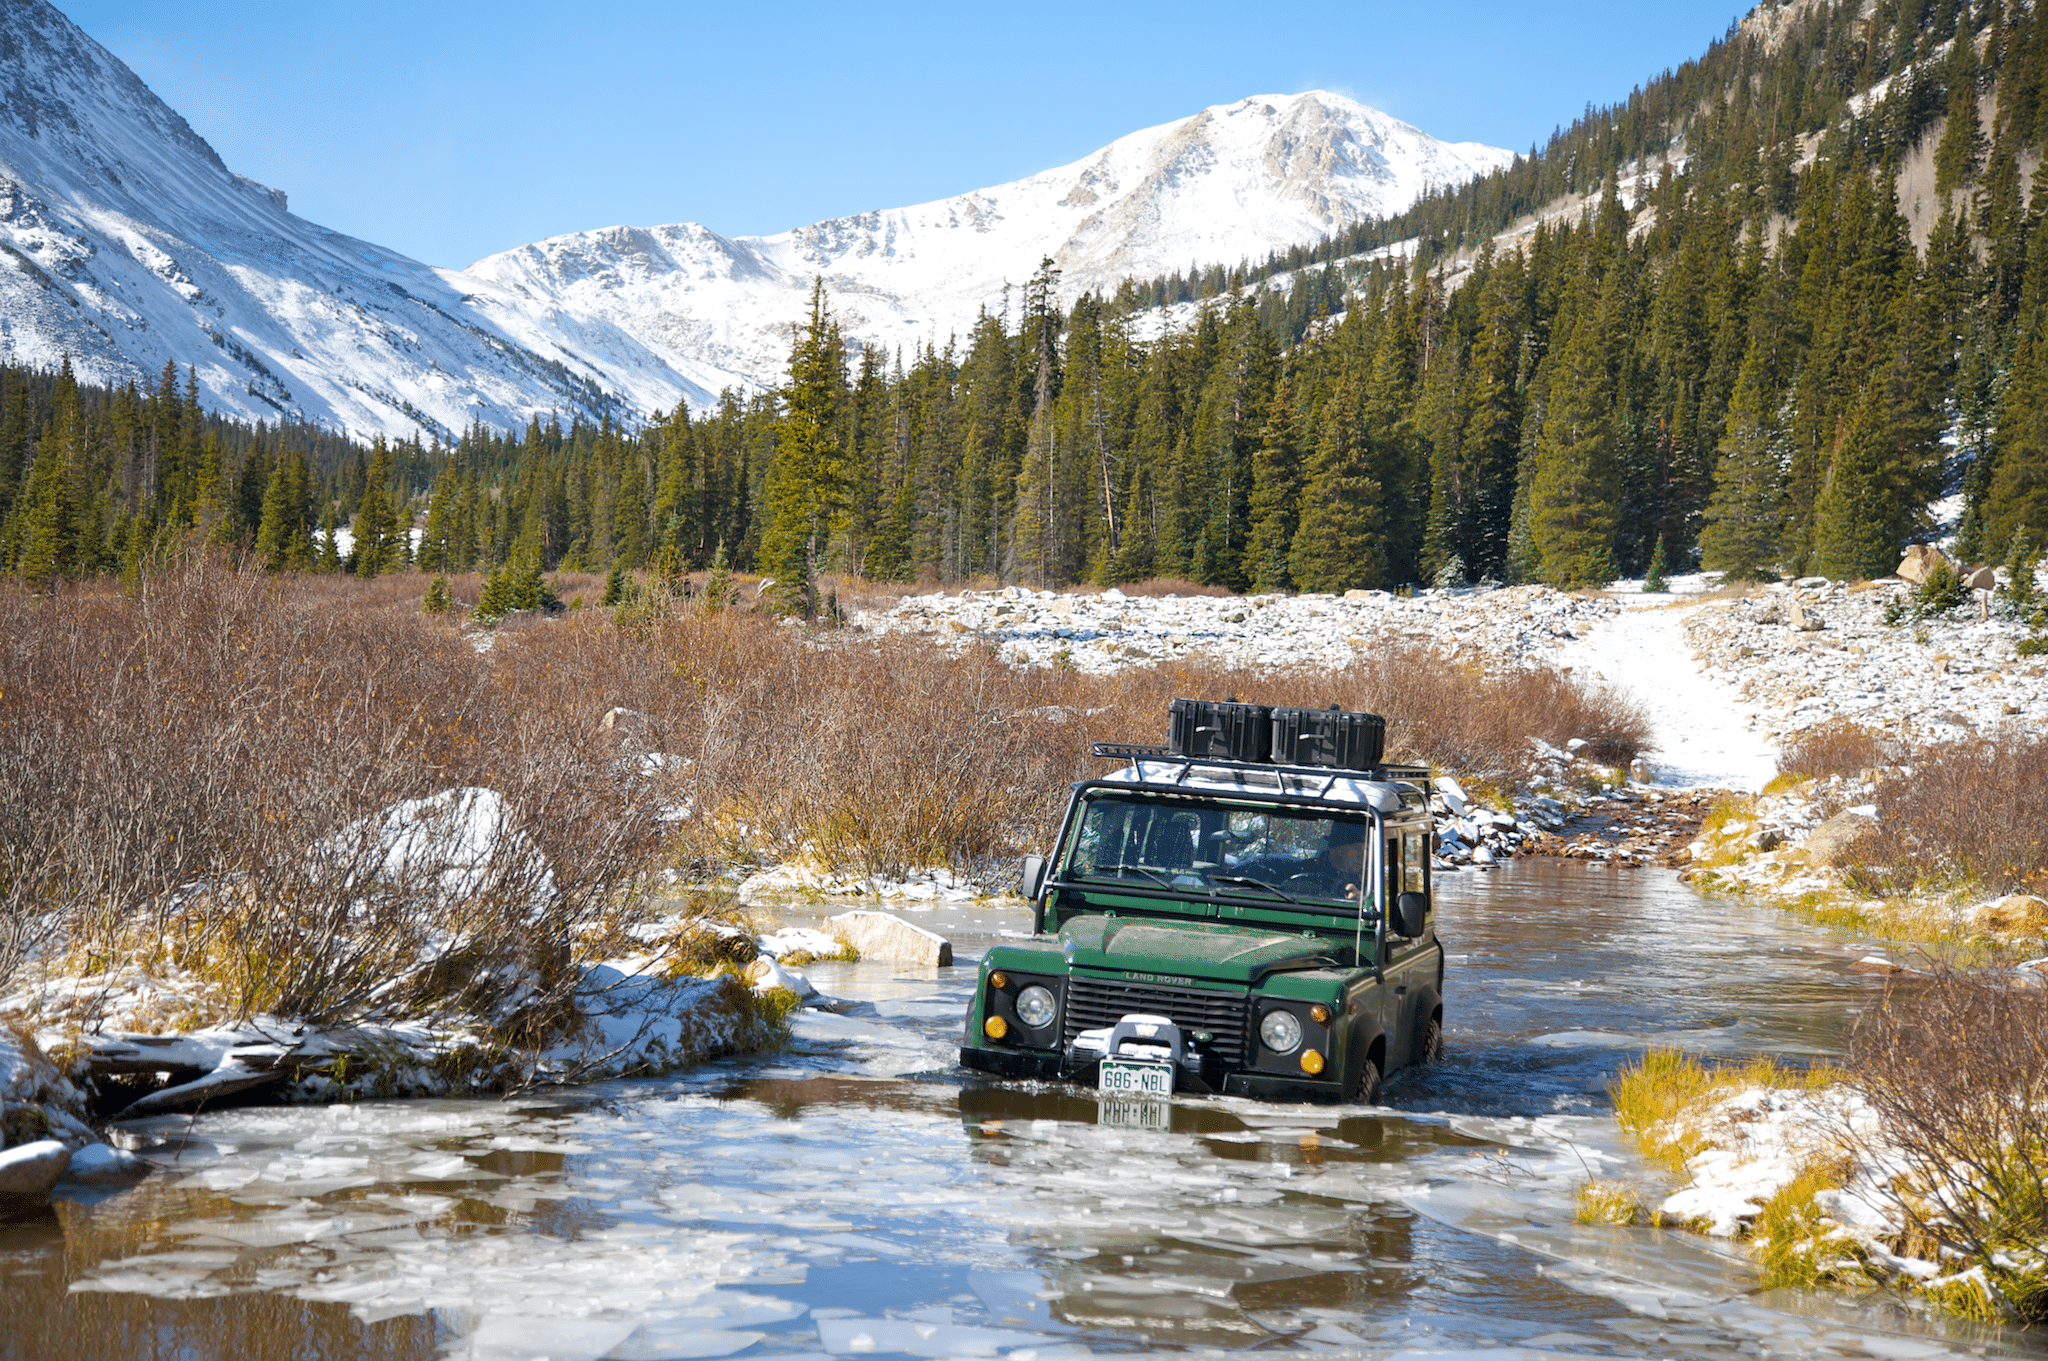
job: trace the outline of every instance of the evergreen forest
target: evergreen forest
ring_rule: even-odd
[[[821,574],[946,583],[992,578],[1041,586],[1168,577],[1258,592],[1532,580],[1570,589],[1692,564],[1742,578],[1883,576],[1937,527],[1930,507],[1959,504],[1958,554],[1973,562],[2027,561],[2048,535],[2048,167],[2048,12],[2025,0],[1801,0],[1762,6],[1694,61],[1581,118],[1499,172],[1301,250],[1065,298],[1053,260],[946,346],[890,355],[841,334],[822,282],[792,340],[786,386],[621,424],[468,429],[454,445],[361,444],[303,427],[245,427],[207,416],[173,364],[151,385],[87,390],[68,375],[0,369],[0,561],[31,583],[146,570],[194,537],[243,548],[276,570],[700,569],[718,561],[776,578],[786,607],[812,614]]]

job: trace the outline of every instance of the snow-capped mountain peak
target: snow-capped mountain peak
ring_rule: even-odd
[[[1126,136],[1078,161],[1014,182],[920,205],[832,219],[771,236],[726,238],[695,224],[571,233],[489,257],[464,272],[536,307],[605,319],[657,349],[677,352],[756,384],[774,383],[787,359],[791,324],[801,321],[812,281],[822,276],[843,328],[864,342],[913,348],[965,334],[980,309],[996,311],[1048,256],[1061,268],[1065,296],[1195,266],[1263,259],[1273,250],[1314,242],[1361,219],[1401,211],[1428,189],[1455,185],[1511,161],[1512,153],[1471,143],[1451,145],[1341,95],[1318,91],[1289,96],[1256,96]]]

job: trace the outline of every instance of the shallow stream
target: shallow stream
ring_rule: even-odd
[[[508,1102],[392,1102],[330,1108],[247,1109],[134,1123],[130,1131],[165,1170],[135,1190],[61,1203],[48,1218],[0,1228],[0,1358],[380,1357],[579,1358],[994,1356],[1041,1361],[1105,1353],[1335,1352],[1376,1356],[2048,1356],[2048,1338],[1927,1321],[1884,1298],[1764,1292],[1737,1253],[1683,1233],[1574,1226],[1571,1193],[1588,1174],[1654,1177],[1620,1141],[1602,1092],[1616,1064],[1651,1043],[1728,1056],[1834,1057],[1877,979],[1849,967],[1870,945],[1685,888],[1668,872],[1527,861],[1440,881],[1440,927],[1449,947],[1446,1061],[1392,1081],[1383,1108],[1295,1107],[1226,1100],[1176,1101],[1166,1130],[1106,1124],[1092,1094],[971,1080],[953,1065],[958,1028],[980,951],[1028,920],[977,904],[916,915],[954,940],[961,967],[920,973],[882,964],[816,966],[815,983],[857,1004],[845,1014],[806,1013],[790,1052]]]

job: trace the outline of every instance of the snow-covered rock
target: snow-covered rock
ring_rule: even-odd
[[[744,970],[742,975],[756,993],[782,989],[797,998],[799,1002],[817,995],[817,991],[806,975],[799,970],[785,967],[773,958],[764,956],[757,959]]]
[[[834,955],[843,951],[846,942],[824,932],[809,927],[783,927],[758,937],[756,942],[760,953],[778,961],[787,956],[800,953],[814,955]]]
[[[0,1147],[54,1138],[73,1149],[98,1140],[85,1121],[89,1111],[85,1093],[50,1059],[32,1036],[0,1019]]]
[[[953,954],[950,942],[936,933],[886,912],[855,911],[838,915],[831,919],[834,930],[852,943],[863,957],[917,965],[943,967],[953,964]]]
[[[102,1143],[87,1145],[73,1153],[63,1175],[63,1182],[82,1186],[97,1187],[123,1186],[141,1180],[155,1170],[155,1165],[137,1154]]]
[[[62,1177],[72,1155],[72,1148],[63,1141],[44,1139],[0,1151],[0,1218],[31,1211],[47,1204],[51,1191]]]

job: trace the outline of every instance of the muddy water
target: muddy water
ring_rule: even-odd
[[[881,965],[819,967],[813,977],[855,1007],[806,1017],[790,1053],[512,1103],[388,1103],[322,1110],[240,1110],[134,1126],[165,1171],[133,1192],[61,1204],[47,1220],[0,1229],[0,1357],[656,1357],[993,1356],[1049,1361],[1095,1353],[1273,1351],[1397,1355],[1827,1356],[2048,1355],[2040,1339],[1930,1324],[1886,1301],[1760,1293],[1744,1260],[1687,1235],[1573,1226],[1570,1193],[1588,1172],[1649,1176],[1620,1143],[1600,1093],[1616,1062],[1653,1042],[1726,1055],[1834,1056],[1873,981],[1847,968],[1867,947],[1745,905],[1695,896],[1664,871],[1586,870],[1574,862],[1531,862],[1445,881],[1441,925],[1450,946],[1447,1061],[1394,1082],[1382,1109],[1286,1107],[1213,1100],[1176,1102],[1165,1129],[1106,1124],[1092,1095],[966,1080],[951,1064],[972,965],[915,976]],[[1022,920],[974,906],[919,917],[953,935],[964,962]]]

